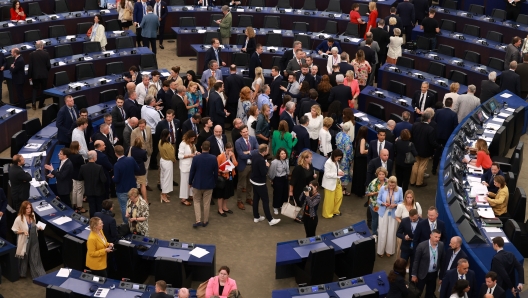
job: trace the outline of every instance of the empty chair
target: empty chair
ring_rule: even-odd
[[[308,30],[308,23],[304,22],[293,22],[293,26],[292,30],[295,31],[307,32]]]
[[[464,56],[464,60],[466,60],[475,63],[480,64],[480,54],[476,52],[472,51],[466,50]]]
[[[429,66],[427,72],[433,75],[440,77],[445,77],[446,69],[446,65],[442,63],[432,61],[432,62],[429,63]]]
[[[521,229],[518,223],[513,219],[510,219],[505,222],[503,229],[505,234],[508,239],[519,251],[520,252],[524,250],[521,243],[522,243],[521,234]],[[522,225],[522,220],[521,223]]]
[[[41,39],[41,35],[40,30],[30,30],[24,32],[24,41],[27,42],[32,42],[37,41]]]
[[[408,68],[414,69],[415,63],[414,59],[401,56],[403,57],[398,57],[398,59],[396,65]]]
[[[265,6],[265,1],[263,0],[249,0],[248,5],[248,6],[253,7],[265,7],[266,5]]]
[[[93,63],[81,63],[76,65],[76,81],[80,81],[93,78],[96,77],[94,68]]]
[[[480,37],[480,27],[479,27],[472,25],[466,24],[464,27],[463,33],[469,35],[477,37]]]
[[[239,17],[238,27],[245,27],[243,28],[250,26],[252,27],[253,25],[253,16],[249,15],[241,15],[237,16]]]
[[[113,253],[115,261],[115,268],[117,276],[130,279],[130,281],[136,283],[140,283],[144,282],[148,275],[149,269],[145,268],[146,264],[138,253],[138,249],[136,245],[129,243],[116,242],[115,246],[117,251]]]
[[[179,21],[180,25],[180,27],[196,27],[196,24],[195,17],[180,17]]]
[[[237,52],[239,53],[233,53],[232,62],[234,64],[237,66],[244,67],[248,66],[249,62],[249,58],[248,54],[241,52]]]
[[[192,273],[187,269],[182,260],[173,258],[163,257],[157,257],[155,260],[155,270],[154,275],[156,280],[163,280],[175,287],[179,288],[184,287],[190,287],[192,280]]]
[[[11,32],[7,31],[3,31],[5,32],[0,32],[0,47],[3,47],[8,46],[13,44],[11,36]]]
[[[100,9],[98,4],[98,0],[85,0],[84,10],[98,10]]]
[[[68,6],[66,2],[66,0],[55,0],[55,13],[65,13],[70,12]]]
[[[23,130],[27,132],[28,138],[30,138],[42,129],[42,126],[39,118],[33,118],[23,122],[22,127]]]
[[[304,283],[310,285],[322,284],[332,282],[335,268],[335,254],[332,246],[311,250],[306,260],[295,267],[295,279],[297,284],[301,284]]]
[[[220,41],[221,41],[220,34],[219,32],[206,32],[206,34],[204,36],[204,44],[212,44],[212,39],[215,38],[216,38]]]
[[[294,37],[294,41],[301,41],[302,45],[306,45],[305,48],[309,47],[310,44],[311,46],[311,37],[308,35],[302,35],[296,34]]]
[[[456,22],[451,20],[443,19],[441,21],[440,29],[445,30],[451,32],[455,32],[456,30]]]
[[[457,8],[458,1],[457,3],[457,1],[447,0],[442,4],[442,6],[443,8],[456,10]]]
[[[5,5],[0,7],[0,14],[1,12],[0,19],[2,21],[9,21],[11,20],[11,16],[10,11],[11,7]]]
[[[526,194],[523,188],[517,187],[513,196],[514,197],[509,197],[508,202],[507,209],[507,213],[498,217],[504,224],[508,219],[512,219],[518,221],[524,221],[526,210],[525,212],[526,204]]]
[[[401,96],[405,96],[406,94],[406,84],[394,80],[390,80],[389,83],[389,85],[387,91],[395,93]]]
[[[446,55],[452,57],[456,56],[455,55],[455,51],[454,47],[453,47],[446,45],[440,44],[439,46],[438,44],[437,52],[440,54]]]
[[[118,90],[116,89],[111,89],[107,90],[100,92],[99,99],[99,103],[104,103],[110,101],[115,101],[117,96],[118,96]]]
[[[494,69],[501,70],[503,69],[504,64],[504,60],[493,57],[490,57],[488,61],[488,65],[487,66]]]
[[[280,61],[282,57],[280,56],[273,56],[272,59],[272,63],[271,67],[276,66],[280,68],[281,67],[281,63]]]
[[[88,103],[87,99],[85,95],[79,95],[74,97],[73,96],[74,103],[79,110],[84,108],[88,108]]]
[[[359,37],[359,32],[358,25],[353,23],[351,23],[349,22],[345,31],[342,35],[354,37]]]
[[[416,41],[416,45],[417,49],[424,50],[428,51],[431,50],[431,40],[428,38],[422,36],[418,36],[417,40]]]
[[[282,47],[283,45],[282,40],[282,36],[281,34],[273,33],[269,33],[267,34],[266,35],[266,41],[265,45],[268,47]]]
[[[70,83],[70,80],[68,75],[66,71],[59,71],[54,73],[54,77],[53,84],[55,87],[60,86],[66,85]]]
[[[291,7],[289,3],[289,1],[278,1],[278,2],[276,7],[280,9],[290,9]]]
[[[20,131],[14,134],[11,138],[11,157],[12,157],[18,153],[26,144],[28,140],[29,139],[27,134],[24,130],[20,130]]]
[[[312,10],[316,11],[318,10],[315,3],[315,0],[305,0],[302,9],[305,10]]]
[[[403,122],[403,120],[402,116],[394,113],[391,113],[389,119],[390,120],[392,120],[396,122],[396,123]]]
[[[50,26],[48,29],[48,36],[51,38],[53,38],[65,36],[67,35],[67,33],[65,25],[53,25],[55,26]]]
[[[55,58],[57,58],[68,57],[73,55],[73,50],[71,46],[71,44],[63,44],[61,45],[55,46]]]
[[[117,37],[115,41],[116,43],[116,49],[119,49],[132,48],[135,46],[134,43],[133,38],[129,36],[124,36],[122,37]]]
[[[277,16],[265,16],[264,19],[264,28],[269,28],[280,29],[280,18]]]
[[[493,31],[488,31],[486,35],[486,39],[496,42],[501,43],[503,42],[503,34],[499,32]]]
[[[124,72],[124,65],[122,61],[118,61],[116,62],[107,63],[106,66],[106,75],[119,74],[125,73]]]
[[[480,5],[474,4],[470,4],[469,8],[469,12],[473,13],[474,14],[481,15],[485,14],[485,7]]]
[[[41,8],[40,7],[39,2],[28,3],[28,11],[27,16],[32,17],[37,16],[41,16],[42,14]]]
[[[102,50],[100,43],[101,42],[95,42],[89,41],[87,42],[83,42],[83,53],[88,54],[86,53],[101,52]]]
[[[140,65],[139,67],[140,71],[147,71],[156,70],[158,69],[157,60],[155,54],[142,54],[140,60]]]
[[[173,6],[185,6],[185,1],[183,0],[170,0],[170,5]]]
[[[240,45],[244,46],[246,41],[246,37],[247,38],[245,34],[238,34],[236,40],[236,45]]]
[[[386,121],[385,112],[384,107],[381,105],[371,102],[370,102],[367,107],[367,114],[368,114],[377,118],[381,120]]]
[[[467,74],[457,70],[451,70],[450,72],[449,79],[452,81],[457,82],[462,85],[467,85]]]
[[[343,10],[341,10],[341,5],[340,0],[330,0],[327,9],[324,11],[331,12],[335,12],[339,13]]]
[[[121,28],[117,19],[113,19],[105,22],[105,31],[120,31],[121,29]]]
[[[323,33],[332,34],[336,34],[338,33],[337,28],[337,22],[335,21],[329,21],[331,20],[327,21],[325,27],[324,31],[322,31]]]
[[[45,127],[51,123],[56,119],[58,112],[59,108],[57,103],[53,103],[44,107],[42,110],[42,126]]]
[[[223,18],[223,15],[221,14],[212,14],[210,17],[210,22],[209,26],[212,27],[219,27],[219,24],[216,23],[216,20],[219,20]]]
[[[523,156],[523,152],[524,144],[523,142],[519,142],[515,148],[513,153],[511,157],[509,158],[508,158],[504,156],[493,156],[492,158],[493,162],[497,162],[503,172],[511,172],[516,175],[518,174],[520,170],[519,161]]]
[[[524,128],[524,124],[525,110],[524,106],[519,106],[521,107],[516,108],[513,114],[515,115],[515,123],[516,121],[515,127],[514,134],[510,148],[512,148],[517,145],[520,141],[520,138],[523,133]]]
[[[91,28],[93,24],[90,22],[84,22],[82,23],[78,23],[77,26],[77,34],[86,34],[90,28]]]
[[[366,15],[368,13],[370,13],[368,6],[368,4],[363,3],[359,3],[359,11],[357,12],[361,13],[359,14],[363,16]]]
[[[526,25],[528,25],[528,15],[524,14],[519,14],[517,18],[516,22],[519,23]]]
[[[500,20],[505,20],[507,16],[506,11],[505,11],[501,9],[494,8],[492,12],[492,17],[497,19]]]

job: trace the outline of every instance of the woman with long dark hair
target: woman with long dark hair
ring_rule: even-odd
[[[94,18],[94,23],[92,27],[91,28],[91,33],[89,37],[91,42],[99,42],[102,50],[105,51],[105,48],[107,44],[107,40],[106,36],[104,23],[103,20],[100,15],[95,15]]]
[[[195,72],[196,71],[190,70],[189,69],[186,73],[186,77],[183,78],[183,85],[186,87],[188,87],[189,82],[194,82],[200,84],[200,83]]]
[[[451,294],[450,298],[465,298],[470,289],[469,283],[467,280],[463,279],[458,279],[460,280],[457,280],[454,286],[452,292],[452,296]]]
[[[22,21],[26,19],[26,15],[21,5],[20,1],[16,0],[12,2],[12,8],[10,8],[11,20],[12,21]]]
[[[417,152],[414,145],[411,141],[411,135],[409,129],[405,129],[401,131],[400,136],[396,141],[394,146],[395,166],[395,174],[398,179],[398,186],[402,187],[404,193],[408,190],[409,183],[412,170],[413,164],[406,164],[405,161],[406,155],[410,152],[413,156],[417,156]]]
[[[387,298],[406,298],[409,294],[407,285],[405,281],[406,269],[407,261],[399,257],[394,263],[393,268],[390,272],[388,276],[389,286],[389,290],[387,294]]]
[[[321,106],[321,110],[322,110],[324,117],[328,111],[329,105],[328,99],[330,94],[330,90],[332,89],[332,85],[330,83],[330,79],[328,75],[323,75],[321,79],[321,81],[317,87],[318,95],[317,103],[318,102]]]
[[[355,141],[355,148],[352,183],[352,187],[351,192],[360,198],[364,197],[365,193],[366,175],[364,174],[367,170],[367,160],[368,146],[367,137],[368,129],[366,126],[362,126],[358,131]]]
[[[304,190],[302,195],[302,199],[305,202],[302,209],[303,216],[302,219],[305,229],[306,237],[312,237],[316,235],[316,231],[318,220],[317,212],[321,198],[321,196],[318,191],[319,183],[314,179]]]

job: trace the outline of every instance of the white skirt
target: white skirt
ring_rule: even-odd
[[[173,191],[173,162],[169,160],[165,160],[162,158],[160,158],[160,182],[162,190],[162,193],[168,193]]]

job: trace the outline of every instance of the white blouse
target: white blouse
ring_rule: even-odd
[[[248,117],[247,123],[248,131],[249,135],[256,137],[255,131],[256,130],[252,128],[252,123],[256,121],[257,119],[253,116],[252,115]]]
[[[310,139],[315,140],[319,139],[319,131],[322,129],[323,125],[323,117],[324,116],[320,115],[315,118],[312,117],[311,112],[309,112],[305,114],[309,119],[309,123],[307,127],[306,127],[309,133]]]
[[[331,135],[328,131],[322,128],[321,128],[319,132],[319,143],[320,141],[319,148],[320,152],[325,156],[327,156],[331,151],[332,153]]]
[[[327,69],[328,75],[332,74],[332,66],[340,63],[341,61],[340,55],[338,53],[337,58],[332,55],[329,55],[328,58],[327,65]]]
[[[397,205],[395,216],[403,219],[404,218],[409,217],[409,213],[404,204],[405,203],[401,203]],[[422,215],[422,210],[420,204],[417,202],[415,202],[414,210],[415,209],[417,209],[418,213],[418,216],[421,217]]]

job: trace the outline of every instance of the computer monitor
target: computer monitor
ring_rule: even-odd
[[[488,114],[492,114],[497,110],[499,109],[499,104],[496,98],[494,97],[493,97],[487,101],[482,107]]]
[[[470,215],[466,209],[464,203],[461,202],[457,200],[455,200],[449,205],[449,209],[453,218],[453,219],[456,223],[460,223],[464,220],[468,220],[471,221],[472,219]]]

